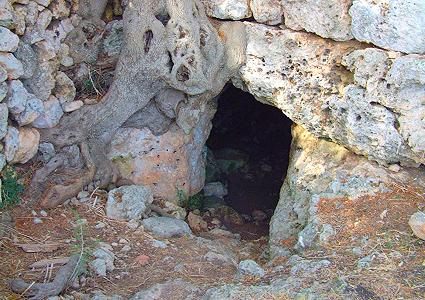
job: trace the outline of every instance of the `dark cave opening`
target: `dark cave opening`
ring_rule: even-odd
[[[230,224],[225,224],[228,228],[240,233],[244,231],[249,232],[254,236],[268,234],[268,224],[279,199],[279,192],[285,177],[288,165],[291,140],[291,129],[292,121],[288,118],[278,109],[272,106],[260,103],[250,94],[234,87],[229,84],[219,97],[217,111],[213,120],[213,127],[207,143],[208,150],[207,161],[206,183],[218,181],[225,185],[228,193],[224,198],[225,203],[234,209],[244,218],[244,223],[236,228]]]

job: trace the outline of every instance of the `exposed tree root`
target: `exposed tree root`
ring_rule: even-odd
[[[72,278],[75,274],[75,270],[79,267],[80,261],[80,254],[74,254],[70,259],[67,264],[61,267],[55,277],[53,281],[49,283],[28,283],[21,279],[15,279],[10,282],[10,286],[12,291],[16,293],[22,294],[23,296],[33,300],[42,300],[52,296],[56,296],[60,294],[74,278]]]

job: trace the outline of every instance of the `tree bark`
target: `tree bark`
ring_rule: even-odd
[[[141,109],[163,89],[172,88],[183,92],[190,96],[201,97],[210,99],[219,93],[225,84],[240,66],[245,46],[243,42],[229,42],[226,48],[220,37],[234,41],[242,39],[238,35],[244,35],[244,26],[237,22],[226,26],[220,36],[205,15],[202,5],[198,0],[150,0],[146,1],[130,1],[124,13],[124,43],[116,69],[114,80],[108,92],[98,104],[85,107],[62,118],[58,127],[41,131],[41,140],[52,143],[59,149],[72,145],[79,145],[86,165],[85,169],[73,170],[61,179],[57,179],[58,169],[66,165],[57,163],[65,158],[61,153],[52,160],[56,161],[35,174],[29,190],[32,198],[37,197],[41,199],[41,204],[46,207],[54,207],[78,193],[82,188],[93,180],[97,180],[102,188],[115,178],[114,171],[106,155],[110,142],[118,128],[135,113]]]

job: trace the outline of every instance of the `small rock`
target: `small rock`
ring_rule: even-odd
[[[19,37],[8,29],[4,27],[0,27],[0,51],[9,52],[13,52],[17,50],[19,42]]]
[[[363,256],[363,252],[362,248],[358,247],[353,247],[352,250],[351,250],[353,254],[359,257]]]
[[[114,262],[115,258],[115,254],[113,253],[113,249],[110,245],[106,243],[100,242],[98,247],[94,250],[92,254],[96,259],[92,261],[90,265],[93,270],[100,276],[106,276],[106,272],[108,271],[112,271],[115,269]]]
[[[18,133],[19,133],[18,137],[19,141],[14,150],[13,156],[8,156],[9,147],[13,145],[8,145],[9,140],[8,139],[9,131],[12,127],[9,127],[8,134],[6,135],[5,146],[6,151],[5,152],[9,162],[16,163],[25,163],[35,156],[37,152],[40,138],[39,132],[34,128],[30,128],[24,127],[19,129]]]
[[[74,206],[78,206],[80,203],[76,197],[73,197],[70,201],[70,203]]]
[[[39,159],[44,163],[46,163],[50,161],[56,154],[56,152],[53,144],[45,142],[39,144],[39,150],[38,148],[39,154]]]
[[[376,253],[371,253],[371,254],[358,260],[357,264],[357,268],[360,269],[369,268],[371,265],[374,259],[377,255]]]
[[[202,0],[204,5],[206,14],[211,17],[220,19],[224,19],[239,20],[250,17],[252,13],[249,6],[249,0]]]
[[[11,53],[0,52],[0,65],[6,70],[7,74],[7,76],[9,80],[18,78],[24,74],[24,71],[22,63],[18,60],[17,60],[15,56]]]
[[[187,223],[181,220],[167,217],[150,217],[150,218],[143,220],[142,223],[145,229],[163,238],[178,237],[186,235],[191,235],[192,233]]]
[[[63,115],[63,111],[59,101],[56,97],[52,96],[50,96],[47,101],[43,101],[43,106],[44,108],[40,116],[32,122],[32,125],[37,128],[50,128],[54,127],[58,124],[60,120]]]
[[[127,299],[134,300],[145,300],[180,299],[203,299],[201,296],[201,292],[198,287],[191,283],[178,278],[179,279],[175,279],[169,280],[163,283],[159,283],[155,284],[148,288],[142,290],[136,293],[135,295]]]
[[[191,212],[189,212],[188,217],[188,222],[191,229],[198,232],[202,231],[206,231],[208,228],[208,224],[202,218],[202,217]]]
[[[154,239],[152,242],[152,246],[156,248],[160,248],[163,249],[167,248],[167,244],[165,242]]]
[[[393,164],[389,166],[388,169],[393,172],[398,173],[400,171],[401,167],[397,164]]]
[[[127,223],[127,227],[130,229],[134,230],[138,228],[140,224],[138,220],[137,219],[133,219],[131,220]]]
[[[66,102],[62,104],[63,111],[68,113],[79,109],[80,108],[84,105],[84,102],[80,100],[76,100],[78,101]]]
[[[411,228],[414,234],[419,238],[423,240],[425,240],[425,213],[418,211],[411,216],[409,220],[409,225]]]
[[[181,264],[177,264],[173,269],[174,272],[179,272],[179,273],[183,272],[185,268],[184,264],[180,263]]]
[[[226,237],[240,239],[240,235],[239,234],[235,234],[229,231],[218,228],[215,228],[211,230],[210,229],[209,233],[215,236],[220,237]]]
[[[88,197],[84,197],[86,198],[82,198],[78,201],[81,203],[85,203],[88,202],[92,200],[92,198]]]
[[[103,259],[98,258],[94,260],[90,263],[91,270],[92,269],[98,276],[105,277],[106,277],[107,273],[106,261]]]
[[[43,223],[42,219],[38,218],[34,218],[33,221],[34,224],[39,224]]]
[[[107,226],[106,225],[106,224],[100,221],[95,225],[96,230],[97,229],[101,229]]]
[[[140,185],[133,185],[129,186],[124,186],[111,190],[108,194],[108,199],[106,205],[106,214],[109,218],[125,220],[138,219],[141,215],[147,211],[148,207],[153,201],[153,195],[151,190],[147,187]]]
[[[127,244],[128,242],[126,239],[122,238],[118,241],[118,243],[123,244]]]
[[[252,276],[261,278],[264,277],[265,273],[264,269],[259,266],[255,261],[251,260],[244,260],[239,263],[236,277],[240,280],[244,279],[244,277],[248,276]]]
[[[131,249],[132,248],[128,245],[124,245],[122,249],[119,251],[124,252],[129,252]]]
[[[8,87],[7,82],[4,82],[0,83],[0,102],[4,100],[6,97],[8,91]]]
[[[91,195],[86,191],[82,191],[78,193],[77,198],[80,199],[89,197]]]
[[[150,257],[146,255],[140,255],[135,258],[135,263],[136,263],[141,266],[144,266],[148,264],[150,259]]]
[[[311,260],[305,259],[297,255],[293,255],[288,259],[288,264],[292,266],[290,273],[292,276],[296,276],[302,278],[312,277],[316,273],[325,268],[329,267],[332,263],[328,260]]]

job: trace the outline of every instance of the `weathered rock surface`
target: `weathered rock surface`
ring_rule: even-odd
[[[305,30],[316,34],[325,38],[330,38],[337,41],[344,41],[352,39],[351,28],[351,19],[348,11],[352,3],[352,0],[283,0],[282,3],[285,19],[285,25],[294,30]]]
[[[7,132],[8,122],[8,108],[6,104],[4,103],[0,103],[0,140],[4,138]]]
[[[171,201],[178,202],[178,190],[187,194],[194,195],[202,189],[204,182],[204,168],[203,145],[208,137],[210,126],[208,114],[204,114],[204,118],[198,122],[195,129],[186,134],[182,129],[175,125],[171,125],[168,131],[160,135],[154,135],[150,129],[146,128],[141,129],[131,128],[125,128],[119,129],[113,140],[109,157],[119,170],[121,178],[137,184],[141,184],[150,186],[155,196]]]
[[[108,194],[108,199],[106,205],[106,214],[109,218],[127,220],[135,219],[140,218],[140,216],[148,210],[149,206],[153,201],[153,195],[151,190],[147,187],[139,185],[132,185],[130,186],[124,186],[111,190]]]
[[[191,229],[195,231],[196,232],[206,231],[208,229],[208,225],[206,221],[203,220],[201,216],[193,213],[194,212],[189,212],[188,217],[188,223]]]
[[[4,27],[0,27],[0,51],[9,52],[13,52],[17,50],[19,42],[19,37],[8,29]]]
[[[21,62],[11,53],[0,52],[0,66],[4,68],[7,72],[7,76],[10,80],[18,78],[24,74],[23,66]]]
[[[357,40],[372,43],[385,49],[410,53],[425,53],[425,3],[421,0],[399,0],[385,1],[363,0],[354,0],[349,12],[352,18],[352,33]]]
[[[259,266],[255,261],[251,260],[244,260],[239,263],[237,272],[236,277],[241,280],[242,280],[246,277],[250,277],[249,276],[261,278],[264,277],[265,273],[264,269]]]
[[[272,257],[284,255],[288,255],[290,249],[283,247],[281,243],[288,243],[293,236],[298,236],[296,248],[301,250],[327,243],[329,238],[336,233],[330,224],[323,223],[318,214],[318,205],[322,198],[347,197],[352,200],[365,195],[371,195],[381,192],[389,191],[391,186],[395,181],[406,182],[413,180],[413,176],[418,176],[417,184],[422,186],[425,182],[419,172],[413,169],[401,171],[395,174],[387,169],[376,164],[361,156],[356,155],[341,146],[315,137],[300,126],[295,126],[292,131],[293,141],[291,147],[291,155],[286,178],[280,194],[280,199],[270,223],[270,245]]]
[[[187,223],[182,220],[166,217],[150,217],[142,221],[142,224],[146,230],[150,231],[154,234],[160,237],[167,238],[174,237],[178,237],[187,235],[191,235],[192,233]]]
[[[248,0],[201,0],[205,7],[205,11],[208,16],[215,18],[222,19],[226,19],[239,20],[250,17],[252,14],[250,9]]]
[[[94,250],[92,255],[96,258],[90,262],[90,266],[95,273],[99,276],[106,277],[107,272],[115,270],[114,260],[115,262],[115,256],[112,246],[104,242],[100,242],[98,247]]]
[[[143,290],[138,292],[129,299],[131,300],[148,300],[176,299],[195,300],[200,299],[201,293],[200,289],[191,283],[178,278],[179,279],[171,279],[164,283],[155,284],[149,288]]]
[[[62,108],[60,104],[60,103],[56,97],[52,96],[50,96],[48,100],[44,102],[43,103],[44,108],[42,113],[41,113],[39,117],[32,122],[32,125],[37,128],[51,128],[55,126],[59,123],[61,116],[62,118],[63,112]]]
[[[423,72],[424,57],[412,55],[400,57],[396,54],[375,49],[355,50],[364,47],[357,42],[338,43],[316,37],[310,34],[292,31],[285,29],[279,30],[260,25],[246,24],[248,39],[246,63],[240,70],[240,78],[235,78],[234,83],[238,86],[246,89],[260,101],[278,107],[290,118],[317,136],[329,138],[355,152],[384,164],[401,163],[407,165],[412,165],[425,162],[419,153],[424,149],[420,141],[423,130],[417,130],[422,123],[417,112],[424,109],[418,100],[423,96]],[[410,76],[408,80],[402,79],[406,76]],[[418,75],[411,78],[412,73]]]

